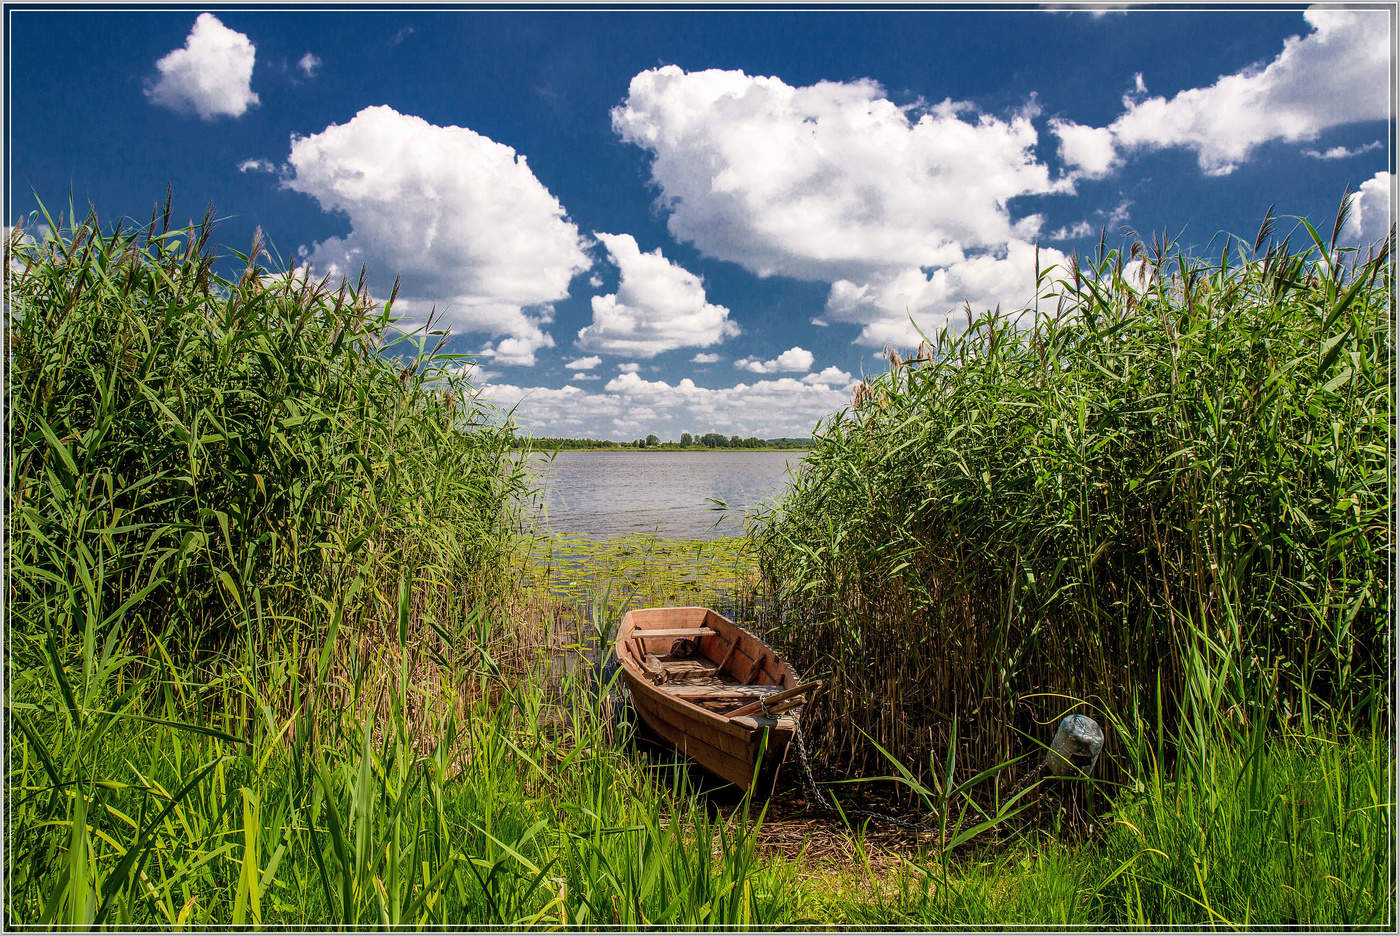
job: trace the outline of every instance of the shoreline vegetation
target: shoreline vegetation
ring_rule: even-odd
[[[8,375],[7,921],[16,928],[293,926],[515,928],[970,926],[1391,928],[1395,925],[1393,688],[1394,330],[1391,250],[1344,252],[1302,222],[1280,241],[1273,221],[1212,264],[1137,244],[1040,273],[1038,308],[1018,317],[986,313],[859,386],[850,407],[819,424],[787,497],[740,538],[708,541],[540,536],[527,522],[534,481],[517,450],[539,446],[480,400],[430,329],[405,336],[359,283],[313,283],[268,268],[255,242],[229,277],[217,274],[210,223],[171,229],[168,200],[144,227],[104,228],[96,218],[40,218],[54,234],[39,244],[15,228],[5,243]],[[927,824],[922,834],[806,813],[796,777],[768,804],[708,788],[672,754],[646,748],[600,651],[628,606],[705,603],[755,629],[826,688],[808,715],[817,780],[843,808],[877,808]],[[1107,735],[1095,777],[1068,785],[1029,779],[1059,715],[1090,713]]]
[[[742,439],[737,436],[725,437],[715,433],[692,439],[689,433],[684,433],[679,441],[661,441],[654,435],[627,443],[607,440],[542,437],[517,439],[516,448],[540,452],[553,452],[583,450],[590,451],[674,451],[697,452],[758,450],[777,451],[805,451],[811,447],[811,439],[794,438],[760,439],[752,437]]]

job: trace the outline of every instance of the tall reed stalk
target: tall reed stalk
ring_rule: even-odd
[[[682,780],[667,790],[633,765],[599,711],[606,692],[567,677],[551,698],[521,652],[523,626],[506,615],[524,568],[517,509],[529,483],[505,422],[473,394],[461,358],[445,355],[428,329],[407,335],[361,285],[320,283],[264,269],[256,242],[235,279],[218,275],[209,222],[171,231],[168,203],[147,228],[103,230],[94,216],[72,225],[45,217],[54,234],[41,243],[16,230],[5,245],[11,436],[6,494],[11,654],[7,654],[7,922],[25,926],[207,926],[744,925],[782,919],[782,882],[755,870],[749,827],[714,823]],[[540,712],[551,702],[568,714],[548,730]]]
[[[512,452],[513,434],[468,385],[469,361],[441,352],[438,332],[401,330],[392,312],[393,295],[380,303],[360,284],[320,282],[267,269],[261,242],[237,257],[237,276],[223,278],[210,244],[212,221],[171,230],[168,201],[145,228],[123,225],[105,232],[95,215],[72,223],[45,217],[53,233],[41,243],[16,229],[6,246],[9,448],[6,493],[13,653],[19,665],[39,664],[47,655],[92,660],[163,644],[180,664],[232,654],[260,660],[275,637],[290,639],[308,673],[311,647],[355,644],[360,653],[399,643],[397,606],[408,602],[412,655],[431,676],[445,623],[476,607],[501,609],[517,578],[515,504],[528,483]],[[322,614],[335,601],[340,614]]]
[[[994,764],[1049,739],[1055,718],[1079,701],[1130,721],[1139,714],[1152,724],[1166,755],[1191,739],[1190,726],[1229,710],[1241,723],[1263,707],[1273,724],[1294,727],[1387,704],[1385,680],[1392,663],[1394,369],[1393,269],[1389,241],[1369,256],[1336,247],[1300,221],[1303,250],[1273,239],[1271,217],[1254,244],[1232,240],[1216,262],[1188,258],[1164,242],[1099,252],[1085,262],[1040,272],[1037,306],[1011,315],[993,311],[937,333],[908,363],[891,353],[889,370],[859,385],[851,406],[822,423],[790,494],[756,529],[762,573],[786,606],[774,636],[806,671],[829,682],[812,724],[825,763],[840,770],[878,764],[864,732],[917,771],[931,750],[943,750],[956,717],[964,764]]]

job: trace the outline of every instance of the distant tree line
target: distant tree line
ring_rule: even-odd
[[[540,451],[571,450],[654,449],[671,450],[722,449],[783,449],[808,448],[811,438],[785,438],[762,439],[752,436],[745,438],[735,435],[727,436],[713,431],[699,436],[684,431],[678,442],[662,441],[654,433],[630,442],[585,438],[581,439],[546,437],[519,440],[517,447],[527,447]]]

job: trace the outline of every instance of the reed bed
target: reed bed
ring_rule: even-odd
[[[431,327],[403,332],[392,313],[393,295],[377,302],[364,287],[269,271],[262,243],[234,256],[235,276],[223,278],[210,243],[212,221],[171,230],[169,198],[146,226],[124,224],[105,232],[95,214],[77,221],[45,217],[53,234],[40,243],[17,228],[6,243],[8,406],[11,434],[6,491],[12,666],[54,665],[78,656],[104,666],[125,652],[167,650],[183,665],[209,664],[213,674],[231,654],[259,661],[276,642],[310,675],[320,647],[333,655],[405,646],[426,680],[436,676],[448,626],[475,610],[482,628],[497,620],[519,576],[517,528],[527,478],[512,456],[513,434],[467,383],[470,361],[442,353]]]
[[[744,799],[722,819],[673,757],[640,757],[605,666],[562,664],[552,612],[568,605],[575,652],[602,646],[624,605],[701,600],[768,627],[841,677],[823,736],[834,762],[832,712],[864,715],[846,702],[864,675],[890,671],[889,642],[805,644],[793,610],[856,608],[863,574],[898,582],[903,568],[844,562],[858,535],[810,551],[845,584],[810,579],[775,605],[756,590],[752,544],[532,540],[521,531],[531,487],[502,418],[474,398],[465,361],[443,354],[430,328],[408,335],[365,289],[268,272],[254,243],[237,277],[219,277],[206,223],[172,231],[168,202],[147,227],[103,231],[93,216],[38,243],[17,230],[6,243],[9,457],[6,493],[10,653],[6,654],[6,923],[17,928],[497,927],[551,929],[978,924],[1393,926],[1393,751],[1369,656],[1389,590],[1374,557],[1389,556],[1352,451],[1328,462],[1354,493],[1349,506],[1319,513],[1299,475],[1285,475],[1307,518],[1351,516],[1362,532],[1327,542],[1337,555],[1276,558],[1293,578],[1349,571],[1321,608],[1347,608],[1349,668],[1323,653],[1327,673],[1301,683],[1282,664],[1299,644],[1321,654],[1324,632],[1278,637],[1270,683],[1239,664],[1267,630],[1238,627],[1234,644],[1196,618],[1160,693],[1132,699],[1176,702],[1171,770],[1162,740],[1166,719],[1144,707],[1101,711],[1128,783],[1096,782],[1086,804],[1097,831],[1061,835],[1054,807],[1039,825],[877,855],[859,829],[837,832],[849,848],[817,876],[805,854],[760,857],[765,809]],[[1343,423],[1335,439],[1375,446],[1366,423],[1335,399],[1376,385],[1355,336],[1390,347],[1368,318],[1321,352],[1333,397],[1307,398]],[[895,367],[820,439],[814,465],[837,465],[832,440],[886,431],[869,401],[907,399],[934,362]],[[941,782],[900,775],[931,812],[962,818],[981,808],[968,793],[991,776],[955,777],[967,753],[952,742]],[[776,583],[775,530],[793,530],[818,486],[810,469],[758,547],[761,569]],[[1339,277],[1330,328],[1374,313],[1365,267]],[[1053,638],[1086,619],[1082,587],[1037,597]],[[1081,367],[1071,314],[1058,334],[1058,373]],[[998,688],[1020,693],[1032,664],[995,671]],[[900,700],[917,719],[933,715],[934,695]],[[958,347],[968,374],[977,373],[975,332]],[[949,581],[964,610],[991,599]],[[1125,561],[1116,548],[1087,562],[1093,572]],[[1003,635],[1016,635],[1029,605],[1015,604]],[[1014,430],[1002,404],[988,438]],[[877,607],[933,612],[907,596]],[[1329,368],[1345,353],[1354,389]],[[812,640],[829,640],[831,623],[815,616]],[[986,745],[976,714],[959,729]],[[1245,607],[1223,585],[1217,608]],[[1063,586],[1086,568],[1067,558]],[[1019,711],[1050,703],[1020,695]]]
[[[285,643],[262,665],[232,663],[214,683],[203,682],[163,653],[104,669],[95,660],[17,672],[7,788],[10,833],[5,912],[10,925],[25,927],[464,927],[567,928],[706,925],[748,926],[797,918],[785,865],[758,867],[752,839],[760,810],[717,821],[675,765],[647,766],[631,754],[626,726],[617,732],[603,710],[608,688],[587,675],[568,675],[548,694],[537,670],[506,679],[487,654],[443,683],[479,685],[464,710],[451,697],[430,708],[440,716],[426,733],[414,723],[407,661],[363,660],[350,672],[305,680]],[[391,676],[382,692],[360,677],[367,668],[388,663]],[[273,713],[288,690],[300,703],[285,720]],[[258,715],[248,726],[229,715],[244,708]],[[337,684],[349,683],[347,703]]]
[[[225,279],[209,246],[212,222],[171,230],[168,203],[142,228],[44,217],[54,234],[40,243],[17,229],[5,244],[11,435],[7,485],[10,645],[7,661],[7,921],[18,926],[500,925],[758,922],[784,916],[781,881],[755,870],[743,823],[717,826],[674,770],[670,786],[630,763],[598,709],[606,695],[566,672],[546,694],[525,622],[506,618],[525,570],[521,517],[531,489],[506,420],[475,398],[463,359],[442,353],[437,333],[400,331],[391,307],[358,285],[317,282],[265,269],[261,244],[238,256],[241,275]]]
[[[1165,770],[1184,749],[1199,752],[1219,717],[1304,732],[1321,718],[1345,727],[1377,707],[1389,713],[1392,630],[1394,374],[1393,270],[1389,242],[1365,254],[1326,242],[1306,221],[1281,242],[1270,216],[1253,244],[1232,238],[1216,262],[1188,258],[1163,241],[1098,252],[1070,268],[1040,271],[1037,305],[1010,315],[994,310],[926,340],[913,361],[889,353],[890,367],[857,388],[852,405],[822,423],[786,501],[761,519],[753,533],[765,582],[783,606],[770,634],[807,673],[828,681],[811,723],[823,764],[840,773],[880,764],[871,738],[924,778],[932,751],[943,751],[956,716],[967,771],[1037,751],[1068,709],[1147,728]],[[1131,780],[1133,767],[1115,732],[1109,732],[1110,776]]]

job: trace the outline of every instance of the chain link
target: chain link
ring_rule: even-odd
[[[822,811],[834,815],[840,814],[836,808],[821,791],[816,784],[799,718],[794,718],[794,726],[793,739],[796,743],[801,769],[801,777],[810,797],[816,801]],[[843,811],[848,816],[862,816],[904,829],[917,832],[937,832],[939,827],[929,824],[915,823],[900,819],[891,815],[870,810],[852,808]]]
[[[835,806],[829,801],[816,784],[802,729],[800,717],[795,717],[793,735],[799,757],[801,778],[810,798],[816,802],[822,812],[834,815],[841,815]],[[912,822],[872,810],[851,808],[844,810],[844,815],[866,817],[896,827],[917,832],[940,832],[939,825]],[[1007,796],[1014,797],[1040,775],[1043,769],[1042,765],[1028,772]],[[956,835],[966,823],[959,823],[951,832]]]

